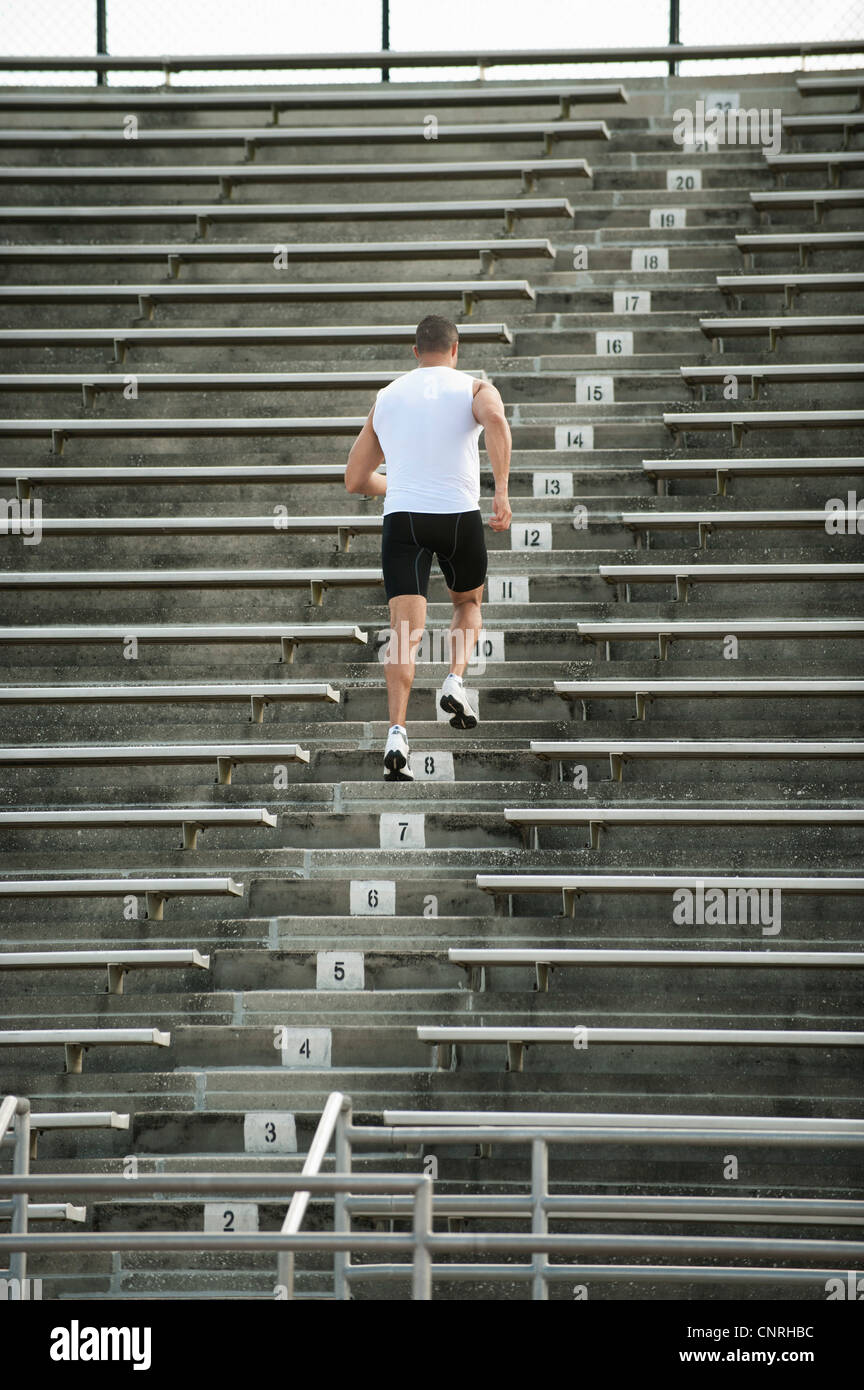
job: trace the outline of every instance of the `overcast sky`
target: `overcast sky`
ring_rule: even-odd
[[[120,54],[181,53],[332,52],[380,48],[381,0],[107,0],[109,51]],[[668,35],[668,0],[473,0],[390,0],[392,49],[499,47],[593,47],[665,43]],[[684,43],[736,43],[864,37],[864,0],[681,0],[681,38]],[[95,0],[0,0],[0,44],[6,54],[94,52]],[[645,75],[666,70],[661,65],[519,68],[518,77]],[[477,69],[394,70],[394,79],[414,82],[432,78],[475,78]],[[333,72],[284,75],[278,80],[323,81],[377,80],[378,73]],[[864,59],[810,59],[808,67],[864,66]],[[684,70],[722,74],[728,65],[701,63]],[[759,72],[770,64],[756,59],[736,69]],[[135,85],[160,80],[157,74],[135,74]],[[500,67],[487,73],[497,80],[518,72]],[[249,73],[231,80],[261,81],[261,74]],[[187,80],[201,85],[208,77],[198,73]],[[57,73],[47,80],[66,84],[69,78]],[[117,74],[111,81],[130,82],[129,75]],[[770,66],[797,67],[795,60]]]

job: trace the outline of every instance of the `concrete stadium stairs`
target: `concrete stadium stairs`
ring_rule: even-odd
[[[497,912],[474,876],[488,871],[855,875],[860,865],[861,826],[616,826],[589,849],[583,828],[544,828],[537,850],[504,816],[505,806],[860,807],[864,760],[729,760],[631,762],[621,784],[592,759],[586,791],[558,780],[556,767],[532,755],[530,741],[589,738],[853,739],[861,736],[861,701],[831,697],[658,699],[636,723],[631,701],[593,697],[587,723],[554,693],[553,681],[572,678],[822,678],[860,675],[860,640],[742,638],[737,660],[724,659],[720,642],[676,641],[667,662],[651,643],[613,643],[608,663],[576,623],[626,618],[819,619],[863,617],[858,582],[696,584],[685,607],[666,585],[637,585],[625,604],[598,565],[864,561],[860,537],[791,530],[729,530],[711,535],[706,556],[691,531],[653,534],[651,549],[637,549],[620,513],[818,508],[861,483],[850,476],[737,477],[722,497],[710,477],[674,480],[659,497],[642,460],[674,457],[663,411],[725,409],[716,386],[701,407],[679,377],[684,364],[860,362],[861,334],[729,339],[723,359],[698,327],[730,310],[714,279],[744,268],[733,236],[760,228],[749,194],[773,186],[762,152],[754,146],[683,155],[672,140],[673,110],[734,86],[744,106],[837,110],[837,102],[801,102],[792,75],[627,79],[628,103],[578,107],[578,119],[605,119],[609,142],[557,142],[554,156],[586,157],[593,178],[541,177],[540,194],[570,198],[570,218],[288,221],[216,224],[207,242],[364,242],[496,238],[493,278],[528,280],[535,300],[480,300],[463,316],[460,298],[157,305],[150,320],[134,304],[3,306],[6,329],[413,324],[428,311],[463,323],[507,323],[513,343],[464,344],[459,366],[491,376],[507,404],[513,435],[513,533],[552,523],[550,548],[512,549],[509,535],[489,535],[490,576],[527,579],[528,599],[483,607],[487,631],[504,647],[466,682],[479,693],[481,725],[461,734],[435,716],[440,661],[420,665],[409,718],[412,753],[453,756],[454,779],[387,785],[380,776],[385,729],[382,586],[326,588],[320,607],[305,588],[194,585],[1,589],[2,624],[354,623],[370,635],[366,645],[302,644],[290,666],[279,660],[279,643],[142,644],[127,661],[119,644],[0,643],[3,685],[206,681],[328,681],[339,703],[268,704],[261,725],[250,722],[248,701],[5,705],[3,745],[295,742],[309,750],[309,764],[238,765],[229,786],[216,783],[215,766],[3,767],[0,808],[267,807],[277,827],[212,827],[184,851],[178,827],[0,829],[0,878],[227,875],[244,884],[243,899],[172,899],[161,921],[125,915],[119,900],[1,901],[2,950],[188,946],[210,953],[210,970],[133,970],[124,994],[107,994],[102,971],[34,971],[3,974],[2,1028],[156,1026],[171,1033],[170,1049],[93,1048],[79,1076],[62,1072],[62,1048],[3,1049],[1,1091],[28,1095],[35,1110],[110,1109],[130,1113],[130,1129],[43,1133],[35,1172],[118,1172],[133,1155],[141,1173],[299,1171],[327,1094],[340,1088],[361,1122],[378,1123],[385,1108],[864,1117],[854,1048],[529,1048],[523,1072],[507,1072],[504,1046],[465,1048],[450,1071],[417,1039],[417,1026],[444,1023],[682,1027],[861,1028],[862,972],[655,967],[556,971],[547,994],[529,968],[487,970],[484,990],[446,957],[450,946],[655,946],[853,950],[860,940],[860,900],[788,895],[781,936],[763,939],[757,926],[676,927],[667,898],[635,893],[586,895],[572,919],[560,916],[558,897],[516,895],[511,916]],[[552,1191],[861,1197],[852,1150],[742,1153],[740,1180],[724,1181],[719,1150],[587,1147],[553,1152]],[[378,536],[355,536],[342,552],[334,535],[73,535],[2,541],[2,570],[357,569],[379,566]],[[133,346],[122,364],[107,347],[0,345],[0,373],[399,371],[411,365],[410,348],[384,344]],[[338,482],[34,486],[46,517],[375,516],[378,503],[347,494]],[[365,416],[375,398],[370,388],[0,392],[0,419]],[[32,1260],[49,1298],[272,1298],[276,1260],[264,1256],[55,1255]],[[59,457],[44,439],[1,439],[0,468],[345,463],[349,439],[293,436],[68,438]],[[64,221],[63,208],[99,204],[218,202],[205,184],[4,183],[6,202],[57,208],[57,220],[3,222],[2,241],[18,245],[195,240],[188,224]],[[185,261],[176,283],[491,280],[475,260]],[[529,197],[517,179],[243,184],[232,201],[282,204]],[[540,142],[422,140],[419,118],[402,110],[387,122],[418,122],[417,143],[260,148],[255,161],[266,164],[520,158]],[[686,458],[818,457],[861,454],[853,429],[751,432],[733,453],[727,433],[687,433]],[[0,290],[14,285],[171,284],[164,260],[0,261]],[[3,152],[4,163],[71,166],[105,162],[146,167],[238,161],[236,146],[141,147],[122,139],[98,156],[75,145]],[[522,1151],[449,1149],[439,1155],[438,1190],[446,1193],[524,1191],[528,1156]],[[135,1198],[90,1201],[87,1220],[94,1229],[202,1229],[201,1202]],[[735,409],[842,409],[856,405],[856,383],[770,383],[759,404],[744,383]],[[298,1153],[271,1156],[244,1150],[244,1114],[285,1110],[296,1115]],[[273,1030],[286,1026],[332,1030],[332,1066],[281,1066]],[[316,990],[316,952],[340,949],[365,953],[365,990]],[[599,1297],[724,1299],[724,1285],[648,1288],[622,1279]],[[149,127],[262,124],[250,113],[146,113]],[[424,816],[424,844],[381,847],[381,816]],[[393,912],[351,913],[350,882],[394,884]],[[359,1169],[421,1171],[423,1154],[370,1148],[354,1155]],[[442,1283],[439,1298],[527,1298],[528,1286]],[[805,315],[860,312],[853,296],[810,293],[794,311]],[[577,404],[575,377],[615,377],[615,403]],[[298,1260],[298,1289],[324,1298],[330,1286],[324,1258]],[[507,259],[509,237],[549,237],[555,259]],[[617,358],[595,352],[595,335],[633,331],[635,352]],[[613,313],[613,290],[651,291],[651,313]],[[555,427],[593,426],[593,448],[555,449]],[[636,248],[669,248],[670,270],[632,271]],[[572,475],[572,496],[533,496],[537,474]],[[820,271],[861,269],[860,252],[819,252]],[[686,227],[649,228],[649,210],[686,206]],[[429,627],[450,622],[441,576],[430,589]],[[667,191],[667,170],[701,170],[701,190]],[[770,230],[809,230],[805,209],[772,214]],[[7,128],[52,127],[56,116],[3,113]],[[346,125],[344,112],[303,113],[293,124]],[[855,208],[828,214],[821,230],[861,225]],[[747,314],[783,313],[779,296],[749,300]],[[447,108],[442,122],[516,119]],[[261,1229],[277,1229],[284,1212],[276,1202],[258,1209]],[[795,252],[757,260],[767,272],[797,267]],[[686,1225],[632,1223],[633,1231],[689,1234]],[[355,1297],[404,1297],[397,1286],[355,1288]],[[76,130],[107,120],[89,111],[64,117]],[[556,106],[519,108],[518,119],[541,120]],[[787,186],[825,186],[814,174],[788,176]],[[326,1230],[329,1208],[313,1203],[311,1224]],[[781,1286],[771,1297],[801,1299],[819,1294]],[[807,1234],[844,1237],[844,1228],[807,1227]],[[861,187],[862,170],[843,172],[843,187]],[[587,270],[574,270],[574,249],[587,247]],[[801,149],[824,148],[824,136],[803,136]],[[587,507],[587,526],[573,527],[573,507]],[[351,113],[351,121],[383,122],[379,112]]]

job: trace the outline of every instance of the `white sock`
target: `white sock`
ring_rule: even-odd
[[[391,726],[389,732],[392,733],[397,731],[407,735],[407,731],[405,727],[399,724],[395,724]]]
[[[463,683],[463,677],[454,673],[450,673],[449,678],[457,680],[460,684]]]

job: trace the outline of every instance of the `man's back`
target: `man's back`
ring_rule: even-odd
[[[372,423],[386,461],[387,479],[384,512],[453,513],[478,509],[480,492],[478,438],[482,428],[472,413],[474,377],[448,366],[417,367],[378,392]]]

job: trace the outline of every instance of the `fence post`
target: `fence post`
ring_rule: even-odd
[[[97,55],[107,55],[107,23],[106,6],[107,0],[96,0],[96,49]],[[96,74],[96,85],[105,85],[106,75],[100,68]]]
[[[15,1141],[12,1172],[15,1176],[26,1177],[29,1173],[30,1147],[30,1104],[27,1098],[18,1098],[14,1123]],[[15,1192],[12,1201],[13,1208],[10,1233],[16,1235],[26,1235],[28,1231],[28,1192]],[[23,1298],[27,1271],[27,1252],[23,1250],[10,1253],[9,1271],[11,1279],[18,1279],[19,1298]]]
[[[382,51],[388,51],[390,47],[390,36],[389,32],[390,12],[389,0],[382,0],[382,34],[381,45]],[[390,78],[390,68],[385,66],[382,70],[382,82],[389,82]]]
[[[431,1253],[428,1246],[428,1238],[433,1232],[433,1179],[428,1174],[419,1183],[414,1195],[413,1226],[412,1300],[432,1301]]]
[[[669,7],[669,45],[675,45],[680,44],[680,0],[670,0]],[[674,76],[678,74],[678,62],[670,59],[668,66],[669,75]]]
[[[532,1234],[543,1235],[548,1234],[548,1216],[544,1203],[545,1198],[548,1194],[548,1147],[545,1140],[532,1140],[531,1173]],[[544,1275],[548,1260],[548,1255],[534,1252],[532,1256],[533,1275],[532,1280],[532,1301],[547,1301],[549,1296],[548,1285]]]
[[[352,1122],[352,1107],[347,1098],[337,1120],[334,1145],[334,1172],[340,1175],[350,1175],[352,1162],[351,1144],[346,1132],[347,1128]],[[351,1251],[335,1251],[334,1256],[334,1292],[336,1300],[347,1300],[351,1298],[349,1281],[346,1272],[351,1263]],[[334,1196],[334,1232],[348,1234],[351,1229],[351,1217],[347,1208],[348,1192],[336,1192]]]

